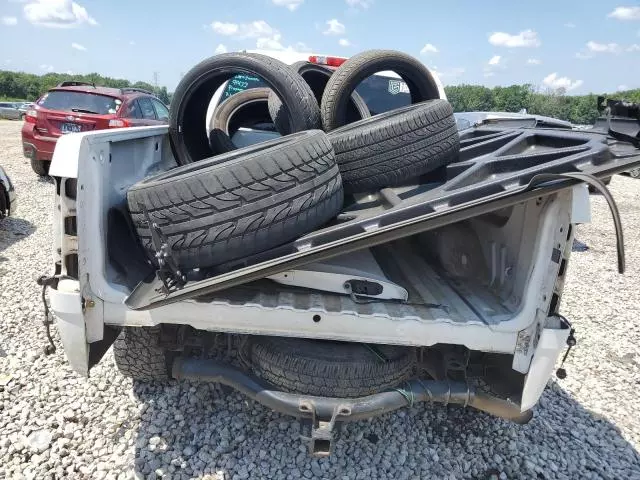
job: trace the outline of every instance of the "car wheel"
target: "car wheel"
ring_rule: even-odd
[[[388,345],[370,345],[358,343],[278,337],[252,337],[249,342],[249,352],[254,373],[268,382],[289,392],[339,398],[366,396],[396,387],[411,377],[416,362],[413,348]]]
[[[31,166],[33,171],[40,176],[47,176],[49,171],[51,161],[41,160],[37,160],[33,157],[31,160]]]
[[[122,375],[141,381],[167,381],[170,377],[171,362],[172,356],[158,344],[160,331],[158,327],[125,327],[113,344],[113,350],[116,366]]]
[[[26,116],[25,112],[24,114],[23,112],[20,116],[20,120],[23,121],[25,120]]]
[[[336,158],[342,177],[345,191],[351,193],[369,191],[400,184],[455,161],[459,151],[459,139],[456,124],[451,105],[446,100],[432,100],[383,113],[348,125],[332,131],[328,135],[335,151]]]
[[[630,176],[633,178],[640,178],[640,167],[633,169],[628,171],[629,176]]]
[[[369,50],[361,53],[350,58],[335,71],[327,83],[321,102],[321,110],[323,129],[328,132],[347,124],[347,106],[352,93],[363,80],[378,72],[388,70],[397,73],[408,86],[411,97],[411,104],[440,98],[439,90],[434,78],[426,67],[419,61],[409,55],[399,52],[387,50]]]
[[[144,210],[166,238],[172,254],[182,268],[207,267],[247,257],[286,243],[321,226],[337,215],[343,205],[343,190],[340,176],[328,138],[321,130],[311,130],[264,142],[171,170],[133,185],[127,195],[129,209],[138,235],[152,262],[157,263],[151,239],[151,233]]]
[[[230,138],[241,126],[247,127],[259,123],[271,122],[267,102],[271,90],[267,88],[253,88],[232,95],[219,105],[215,110],[209,126],[209,140],[211,148],[216,154],[228,152],[237,149]]]
[[[333,73],[331,69],[305,61],[293,63],[290,68],[299,74],[310,87],[313,92],[319,106],[329,79]],[[282,103],[277,96],[271,93],[268,100],[269,110],[272,119],[277,131],[283,135],[291,133],[291,128],[288,122],[288,115]],[[365,102],[359,94],[354,91],[347,106],[347,124],[361,119],[370,117],[370,112]]]
[[[264,55],[238,52],[217,55],[203,61],[194,67],[183,77],[175,91],[170,108],[169,132],[174,155],[179,164],[183,165],[210,157],[213,153],[210,146],[207,129],[203,127],[210,100],[218,88],[238,72],[250,73],[258,76],[274,91],[287,107],[293,132],[320,128],[321,124],[319,109],[311,90],[301,77],[293,72],[284,63]]]

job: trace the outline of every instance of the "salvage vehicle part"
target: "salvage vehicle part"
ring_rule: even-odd
[[[405,407],[424,402],[462,405],[469,406],[520,424],[527,423],[533,416],[531,409],[521,412],[517,404],[478,390],[460,381],[417,379],[405,383],[399,388],[356,398],[340,398],[324,396],[312,396],[282,391],[267,384],[255,377],[233,367],[211,360],[179,357],[173,364],[172,373],[173,378],[221,383],[233,388],[273,410],[300,418],[312,418],[312,435],[308,440],[310,454],[317,456],[327,456],[331,452],[333,428],[336,422],[355,421],[381,415]]]
[[[329,137],[334,149],[346,193],[365,192],[391,186],[396,186],[457,160],[459,148],[458,130],[451,105],[445,100],[436,99],[427,101],[373,116],[347,125],[329,132]]]
[[[157,262],[160,245],[153,246],[152,235],[155,229],[167,248],[166,253],[173,258],[180,268],[200,268],[247,256],[288,242],[323,225],[340,211],[343,201],[343,189],[331,146],[325,134],[317,130],[309,130],[220,155],[147,178],[129,188],[127,195],[129,209],[138,235],[152,262]]]
[[[293,63],[290,68],[299,74],[310,87],[314,94],[318,105],[321,104],[323,94],[329,79],[334,71],[324,66],[306,61]],[[289,116],[285,110],[285,108],[276,95],[270,94],[268,102],[270,115],[277,130],[283,135],[289,134],[292,130],[288,120]],[[366,104],[360,95],[354,91],[351,96],[347,106],[346,118],[347,124],[370,116],[369,110]]]
[[[290,392],[321,396],[350,398],[373,394],[399,385],[411,377],[416,361],[414,349],[399,346],[341,342],[268,336],[262,337],[256,336],[249,339],[248,348],[251,368],[254,373],[271,384]]]
[[[363,302],[370,301],[371,299],[408,301],[408,293],[406,289],[387,278],[372,253],[368,248],[319,263],[311,264],[295,269],[282,272],[267,278],[281,284],[349,295],[354,301]]]
[[[205,120],[209,102],[216,91],[224,82],[240,72],[259,75],[287,106],[294,132],[320,128],[321,123],[319,109],[311,90],[301,77],[297,75],[281,62],[265,55],[238,52],[216,55],[201,62],[190,70],[181,80],[177,87],[171,102],[169,126],[172,148],[176,161],[182,165],[210,157],[212,153],[205,124]]]
[[[258,128],[262,125],[270,125],[272,121],[269,112],[267,102],[271,89],[267,88],[253,88],[236,93],[229,97],[217,107],[209,125],[209,139],[211,150],[217,154],[237,149],[230,137],[241,127]]]
[[[607,134],[545,129],[498,129],[494,127],[482,127],[460,132],[461,150],[457,161],[448,165],[445,173],[447,181],[429,186],[411,185],[398,189],[397,201],[388,202],[379,197],[376,201],[368,194],[362,203],[356,202],[341,213],[339,223],[311,233],[254,260],[252,265],[246,264],[231,272],[224,272],[204,280],[189,282],[179,290],[174,290],[167,295],[161,290],[157,279],[142,282],[125,301],[132,309],[149,308],[217,291],[270,276],[286,270],[426,231],[538,197],[543,197],[570,187],[583,180],[569,179],[540,182],[535,178],[545,173],[564,171],[577,171],[605,178],[634,166],[638,156],[637,149],[630,144],[617,142],[607,145]]]
[[[347,124],[347,106],[350,98],[355,89],[363,80],[380,71],[393,71],[399,75],[408,87],[412,103],[416,103],[440,98],[437,84],[434,78],[424,64],[411,56],[400,52],[389,50],[369,50],[351,57],[340,66],[329,79],[322,97],[321,106],[322,122],[324,130],[328,132]],[[396,87],[400,89],[400,81]],[[393,84],[388,87],[393,89]]]

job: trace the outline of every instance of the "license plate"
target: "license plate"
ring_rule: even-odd
[[[68,133],[76,133],[81,131],[81,125],[72,123],[63,123],[61,126],[61,133],[65,134]]]

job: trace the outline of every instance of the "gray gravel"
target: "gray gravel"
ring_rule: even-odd
[[[34,278],[51,271],[50,246],[52,184],[37,178],[20,152],[19,123],[0,121],[0,164],[6,168],[17,186],[20,204],[18,216],[0,224],[0,478],[62,479],[187,478],[220,479],[275,478],[399,479],[420,478],[640,478],[640,420],[637,397],[640,392],[640,331],[638,282],[640,261],[640,181],[616,176],[610,186],[621,208],[626,236],[628,273],[622,277],[616,273],[613,227],[603,199],[594,196],[594,223],[578,228],[577,238],[588,245],[589,250],[573,254],[562,311],[577,327],[578,345],[567,362],[568,379],[550,384],[531,423],[520,427],[467,409],[421,406],[345,427],[330,459],[311,460],[299,442],[300,424],[293,419],[273,413],[237,394],[224,394],[216,386],[174,383],[168,386],[135,384],[117,374],[110,352],[87,380],[73,373],[67,365],[57,335],[58,352],[48,357],[41,354],[44,343],[41,306]]]

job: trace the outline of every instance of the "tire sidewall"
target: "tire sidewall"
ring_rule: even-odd
[[[302,101],[312,104],[317,103],[309,87],[301,78],[290,71],[286,65],[272,58],[257,54],[239,53],[217,55],[205,60],[194,67],[185,75],[176,89],[170,109],[169,130],[172,149],[179,164],[185,164],[200,160],[212,154],[207,137],[207,131],[203,124],[209,103],[215,92],[228,80],[238,74],[251,74],[260,76],[286,106],[292,124],[311,129],[319,127],[319,125],[310,125],[298,103],[300,99],[292,92],[292,84],[303,96]],[[271,64],[282,66],[277,70]]]

